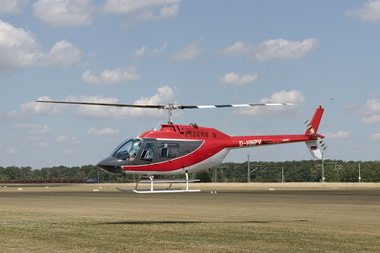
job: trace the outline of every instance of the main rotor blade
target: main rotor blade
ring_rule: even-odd
[[[181,109],[204,109],[223,108],[230,108],[234,107],[237,108],[244,107],[263,106],[282,106],[280,105],[286,106],[295,105],[292,103],[264,103],[256,104],[251,103],[247,104],[238,104],[220,105],[201,105],[183,106],[178,106],[180,110]]]
[[[96,105],[101,106],[124,107],[139,108],[162,109],[172,110],[183,109],[201,109],[224,108],[239,108],[243,107],[264,106],[289,106],[295,104],[289,103],[260,103],[256,104],[252,103],[244,104],[238,104],[216,105],[192,105],[188,106],[182,105],[174,105],[169,103],[168,105],[144,105],[122,104],[106,103],[84,102],[80,102],[58,101],[48,101],[38,100],[35,102],[50,103],[68,104],[85,105]]]
[[[49,103],[69,104],[84,105],[93,105],[104,106],[121,107],[125,107],[144,108],[162,109],[166,109],[167,106],[165,105],[141,105],[123,104],[104,103],[80,102],[76,102],[62,101],[48,101],[36,100],[36,102]]]

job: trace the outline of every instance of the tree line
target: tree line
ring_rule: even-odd
[[[301,161],[269,162],[255,162],[233,163],[224,163],[214,168],[197,173],[193,178],[199,178],[203,182],[323,182],[360,182],[380,182],[380,161],[357,161],[325,160],[324,162],[316,160],[305,160]],[[61,179],[62,183],[66,179],[90,179],[99,178],[100,182],[130,182],[137,179],[137,175],[130,175],[116,176],[103,171],[98,166],[92,165],[84,165],[86,166],[71,167],[61,166],[47,167],[39,169],[33,169],[29,166],[25,167],[18,167],[14,166],[4,167],[0,167],[0,183],[9,180]]]
[[[248,162],[242,163],[224,163],[217,167],[212,169],[208,172],[211,181],[224,182],[312,182],[359,182],[359,177],[361,182],[380,182],[380,161],[355,161],[327,160],[323,161],[319,160],[305,160],[301,161],[269,162],[250,162],[249,167],[249,180],[248,177]]]

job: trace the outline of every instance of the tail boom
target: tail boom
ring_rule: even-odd
[[[321,106],[316,109],[315,113],[310,123],[308,123],[308,127],[305,134],[291,135],[276,135],[254,136],[235,136],[230,138],[226,147],[233,149],[238,148],[242,148],[258,146],[290,143],[297,142],[305,142],[308,149],[314,158],[319,159],[323,159],[323,154],[320,148],[324,149],[325,151],[326,147],[322,140],[324,136],[317,133],[324,110]]]

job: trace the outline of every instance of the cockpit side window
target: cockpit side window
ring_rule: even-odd
[[[155,143],[148,142],[147,144],[146,142],[143,148],[143,150],[141,154],[141,159],[146,160],[151,160],[149,161],[153,160],[154,152]]]

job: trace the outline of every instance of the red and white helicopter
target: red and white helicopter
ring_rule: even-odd
[[[173,124],[172,110],[195,109],[264,106],[284,106],[293,105],[289,103],[240,104],[232,105],[199,105],[189,106],[169,104],[165,105],[142,105],[95,103],[59,101],[45,101],[37,100],[36,102],[69,104],[107,106],[143,108],[152,109],[164,109],[169,111],[169,123],[161,125],[161,129],[148,131],[136,138],[129,139],[121,143],[109,156],[98,163],[99,168],[113,174],[138,174],[139,178],[134,189],[129,189],[137,193],[189,192],[196,192],[201,190],[189,190],[189,182],[200,181],[189,179],[188,173],[193,173],[220,165],[231,149],[254,147],[299,142],[305,142],[313,157],[317,159],[323,159],[323,151],[326,147],[322,140],[324,136],[316,134],[324,111],[321,105],[316,111],[311,121],[306,121],[307,129],[304,134],[288,135],[230,136],[212,128],[200,127],[196,124],[184,125]],[[186,180],[154,180],[154,175],[175,175],[184,173]],[[154,183],[170,183],[169,188],[159,189],[154,189]],[[186,183],[186,189],[172,188],[172,183]],[[150,183],[150,189],[141,189],[137,188],[139,183]],[[149,181],[141,181],[143,175],[149,176]]]

